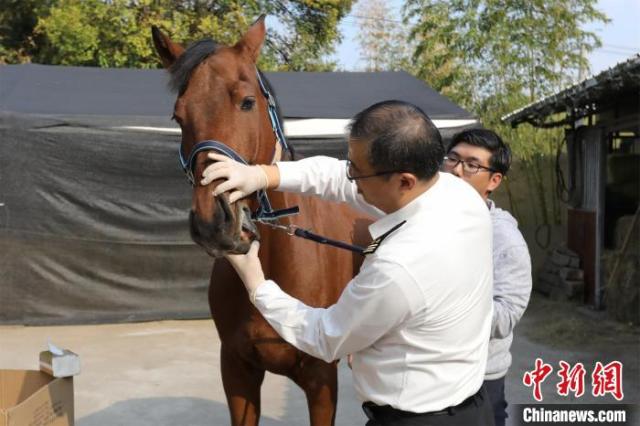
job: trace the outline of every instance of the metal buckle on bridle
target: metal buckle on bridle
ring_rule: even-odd
[[[272,228],[284,231],[285,232],[290,236],[294,236],[295,235],[295,231],[298,227],[295,225],[291,224],[285,225],[268,221],[261,220],[257,220],[257,222]]]

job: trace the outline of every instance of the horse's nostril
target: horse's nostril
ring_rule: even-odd
[[[226,197],[220,196],[217,199],[218,204],[220,207],[222,215],[221,220],[222,218],[222,223],[227,223],[233,221],[233,214],[230,207],[229,203],[227,201]]]
[[[189,214],[189,228],[191,237],[194,242],[197,242],[200,235],[197,224],[195,220],[195,214],[193,210],[191,210]]]

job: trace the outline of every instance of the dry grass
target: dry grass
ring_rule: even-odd
[[[530,340],[558,349],[574,349],[585,350],[614,351],[619,347],[640,346],[640,327],[617,322],[607,319],[606,313],[593,311],[578,302],[563,302],[550,300],[534,292],[532,299],[523,319],[523,326],[521,330]]]

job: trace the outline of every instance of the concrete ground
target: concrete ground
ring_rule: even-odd
[[[0,369],[38,369],[38,353],[45,348],[49,339],[58,346],[72,350],[81,356],[82,372],[75,379],[76,426],[206,426],[229,425],[229,418],[219,370],[219,341],[212,322],[208,320],[193,321],[169,321],[108,325],[36,327],[0,326]],[[307,406],[303,392],[286,378],[268,373],[262,391],[262,425],[268,426],[301,425],[308,424]],[[341,361],[339,394],[340,402],[337,424],[346,425],[363,424],[365,419],[356,400],[351,383],[350,370]]]
[[[109,325],[28,327],[14,326],[0,326],[0,369],[37,369],[38,352],[45,348],[49,339],[59,346],[73,350],[81,356],[82,371],[75,381],[76,425],[81,426],[156,426],[169,425],[194,426],[229,425],[229,420],[219,370],[219,342],[211,320],[194,321],[170,321]],[[583,312],[572,304],[560,304],[536,297],[518,328],[513,347],[514,361],[506,386],[509,403],[533,403],[531,389],[522,385],[522,374],[531,369],[537,356],[555,368],[543,386],[544,402],[556,403],[579,402],[613,402],[611,397],[597,398],[587,395],[579,399],[558,396],[556,392],[558,361],[562,359],[570,363],[583,362],[587,371],[586,391],[591,392],[589,377],[596,360],[605,363],[616,358],[624,363],[624,402],[638,404],[640,392],[640,340],[637,328],[623,326]],[[261,425],[308,425],[306,402],[300,389],[283,377],[268,374],[263,385],[263,417]],[[366,421],[353,391],[350,370],[341,362],[337,425],[363,425]]]

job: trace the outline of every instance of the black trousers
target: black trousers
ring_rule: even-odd
[[[363,409],[369,420],[365,426],[447,426],[451,425],[462,426],[494,426],[493,414],[489,398],[483,386],[478,392],[457,406],[448,408],[439,412],[427,413],[410,413],[395,409],[389,406],[376,406],[370,403],[363,404]]]
[[[507,403],[505,397],[505,378],[504,377],[494,380],[488,380],[484,381],[483,385],[486,389],[493,409],[495,426],[504,426],[506,419],[508,416],[506,411]]]

